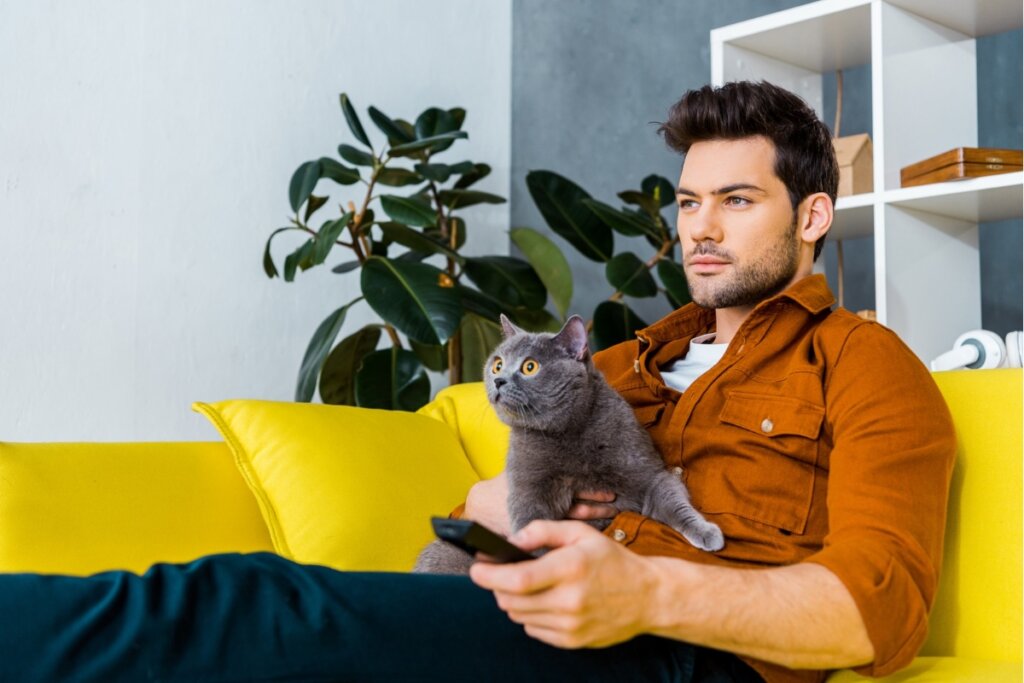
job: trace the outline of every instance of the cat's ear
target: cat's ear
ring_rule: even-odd
[[[566,322],[561,330],[554,339],[558,343],[576,360],[585,360],[589,354],[586,326],[581,317],[577,315],[573,315]]]
[[[507,339],[518,334],[523,334],[526,332],[514,325],[504,314],[500,314],[500,321],[503,332],[504,338]]]

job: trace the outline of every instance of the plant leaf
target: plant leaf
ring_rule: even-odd
[[[532,229],[523,227],[510,230],[510,236],[513,242],[519,249],[533,268],[549,293],[560,318],[566,318],[573,294],[573,282],[571,269],[563,253],[548,237]]]
[[[313,260],[313,264],[322,264],[326,259],[341,234],[355,215],[351,212],[346,212],[343,216],[338,219],[325,223],[318,232],[315,238],[316,245]]]
[[[618,193],[618,197],[628,204],[636,205],[641,207],[647,215],[652,216],[656,215],[659,211],[659,206],[654,197],[644,192],[633,190],[629,190]]]
[[[321,366],[319,387],[320,395],[324,403],[336,405],[356,405],[355,388],[356,375],[365,357],[375,350],[381,335],[381,325],[373,324],[364,327],[341,341],[330,353]]]
[[[664,207],[675,202],[675,187],[670,181],[663,177],[655,174],[652,174],[644,178],[641,185],[643,192],[648,195],[657,203],[658,207]]]
[[[543,283],[530,264],[517,258],[501,256],[484,256],[465,259],[465,274],[486,294],[513,307],[523,306],[532,309],[542,308],[546,301],[547,293]]]
[[[464,123],[466,115],[466,109],[457,107],[448,110],[448,113],[452,115],[456,129],[461,129]]]
[[[505,203],[506,199],[497,195],[484,192],[461,189],[453,189],[451,190],[444,190],[439,193],[439,198],[442,204],[453,210],[458,208],[462,208],[482,203],[495,204]]]
[[[439,183],[445,183],[452,174],[461,174],[473,170],[473,163],[467,161],[452,165],[437,163],[420,163],[415,166],[415,170],[424,177]]]
[[[453,185],[457,189],[466,189],[488,175],[489,175],[492,169],[489,165],[481,163],[473,164],[473,168],[462,173],[462,177]]]
[[[514,314],[512,308],[479,291],[460,284],[456,287],[462,305],[465,310],[476,314],[489,320],[498,321],[500,314],[504,313],[510,317]]]
[[[403,186],[423,182],[423,178],[418,174],[406,169],[400,168],[385,168],[380,170],[377,176],[377,183],[390,186]]]
[[[562,326],[562,322],[545,309],[532,310],[520,307],[513,310],[510,316],[514,323],[528,332],[558,332]]]
[[[334,273],[344,274],[355,270],[359,268],[361,264],[358,260],[353,261],[348,261],[335,266],[330,270]]]
[[[265,247],[263,263],[264,269],[268,277],[273,278],[278,276],[279,274],[271,256],[270,248],[271,242],[276,235],[282,232],[291,230],[304,231],[300,228],[289,226],[275,229],[271,234],[268,239]]]
[[[612,257],[614,247],[612,232],[582,201],[591,197],[583,189],[568,179],[549,171],[532,171],[527,176],[527,186],[535,203],[548,224],[554,232],[568,241],[586,257],[603,263]]]
[[[442,134],[458,130],[457,122],[451,112],[434,107],[426,110],[420,114],[415,123],[415,130],[416,138],[421,140]]]
[[[464,246],[466,239],[466,226],[465,222],[462,218],[455,216],[448,218],[449,230],[454,232],[456,236],[455,249],[460,249]],[[445,237],[436,225],[424,228],[424,233],[436,241],[442,242],[450,245],[450,237]]]
[[[347,123],[351,131],[356,138],[372,150],[372,146],[364,129],[346,93],[340,93],[340,102],[343,113]]]
[[[365,261],[361,273],[361,291],[375,312],[410,338],[426,344],[440,344],[445,342],[458,327],[463,311],[459,295],[454,287],[441,285],[449,275],[429,264],[392,260],[372,256]]]
[[[664,258],[657,263],[658,275],[666,291],[670,304],[675,308],[679,308],[692,301],[683,267],[672,259]]]
[[[503,340],[502,328],[497,320],[489,319],[473,313],[466,313],[460,326],[461,338],[462,362],[462,381],[467,382],[481,381],[484,376],[484,367],[496,346]]]
[[[355,393],[357,405],[365,407],[394,410],[415,411],[427,403],[430,397],[430,381],[415,354],[405,349],[392,348],[372,352],[365,357],[355,379]]]
[[[397,145],[390,148],[389,153],[392,157],[397,157],[406,156],[430,148],[434,148],[436,152],[449,147],[454,140],[468,138],[468,134],[462,131],[452,131],[452,132],[441,134],[434,136]]]
[[[301,267],[303,272],[313,265],[312,259],[315,247],[315,243],[313,239],[309,239],[291,254],[286,257],[284,268],[284,277],[285,281],[290,282],[294,280],[297,268]]]
[[[323,206],[328,201],[329,197],[321,197],[311,194],[307,202],[304,221],[308,222],[313,213]]]
[[[414,140],[414,135],[409,132],[373,106],[369,106],[368,113],[375,124],[387,137],[390,144],[410,142]]]
[[[348,162],[359,166],[372,167],[375,165],[375,157],[368,153],[353,146],[346,144],[341,144],[338,148],[339,155]]]
[[[414,340],[409,340],[411,349],[423,366],[432,371],[437,372],[445,372],[448,368],[448,345],[430,345],[422,344]]]
[[[296,402],[311,402],[317,383],[317,378],[320,373],[324,360],[344,322],[348,309],[363,298],[359,297],[331,313],[318,327],[311,339],[303,358],[298,377],[295,398]]]
[[[428,204],[409,198],[392,195],[383,195],[380,197],[382,207],[389,217],[398,222],[419,227],[434,226],[437,221],[437,212]]]
[[[421,232],[414,230],[406,225],[395,222],[383,222],[378,224],[384,235],[389,240],[399,244],[415,251],[431,253],[441,253],[461,263],[465,260],[461,255]]]
[[[627,295],[635,297],[648,297],[655,296],[658,292],[657,284],[643,261],[632,252],[622,252],[606,263],[606,277],[613,287]]]
[[[289,197],[292,210],[297,214],[302,205],[311,194],[321,176],[321,167],[319,161],[308,161],[298,167],[291,178],[289,189]]]
[[[598,305],[594,313],[591,350],[595,352],[602,350],[621,342],[633,339],[637,330],[642,329],[648,325],[627,306],[619,302],[611,301],[605,301]]]
[[[321,176],[333,180],[338,183],[344,185],[349,185],[357,183],[360,179],[360,172],[356,169],[347,167],[333,159],[326,157],[321,157],[319,161],[321,169]]]
[[[656,235],[659,229],[651,221],[631,212],[618,210],[606,204],[594,199],[586,199],[582,202],[605,224],[616,231],[626,236]]]

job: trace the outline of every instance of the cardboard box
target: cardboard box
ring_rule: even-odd
[[[840,177],[837,196],[841,197],[873,192],[873,153],[870,138],[867,134],[850,135],[832,139],[840,171]]]
[[[959,147],[910,165],[901,169],[901,187],[908,187],[940,182],[1012,172],[1022,170],[1022,150],[986,148]]]

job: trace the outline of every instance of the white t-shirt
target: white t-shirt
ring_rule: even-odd
[[[701,375],[713,366],[722,358],[728,347],[725,343],[718,344],[714,343],[715,333],[710,333],[693,338],[690,343],[688,353],[684,358],[675,361],[660,369],[662,378],[666,385],[673,389],[682,393]]]

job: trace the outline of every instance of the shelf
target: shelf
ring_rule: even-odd
[[[984,36],[1021,28],[1024,17],[1021,0],[963,0],[947,1],[925,0],[887,0],[888,4],[899,7],[971,37]]]
[[[1024,171],[958,181],[953,181],[887,191],[883,198],[886,204],[949,217],[968,222],[975,223],[1021,218],[1024,199]]]
[[[811,3],[711,31],[711,43],[726,43],[816,73],[830,72],[840,68],[856,66],[868,63],[871,57],[870,31],[871,13],[871,0],[820,0]]]
[[[874,229],[874,222],[873,209],[876,198],[875,193],[838,197],[835,208],[835,216],[832,228],[829,233],[829,238],[833,240],[840,240],[867,237],[873,235]]]

